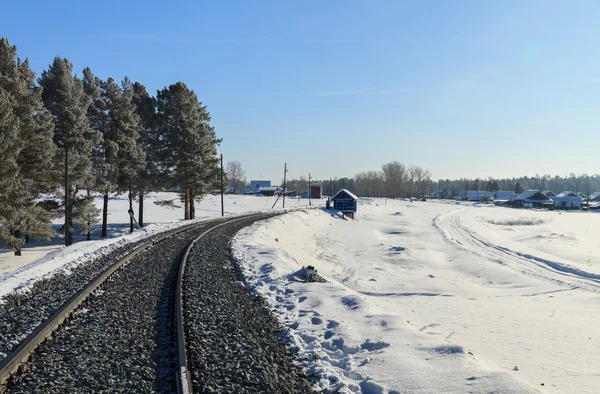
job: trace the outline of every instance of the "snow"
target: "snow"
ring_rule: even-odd
[[[346,189],[342,189],[336,193],[333,197],[332,200],[335,200],[340,193],[346,193],[346,195],[355,200],[358,200],[358,197]]]
[[[370,393],[506,392],[595,393],[600,376],[600,320],[597,307],[600,290],[600,270],[599,215],[593,213],[526,210],[450,201],[411,202],[394,200],[360,199],[356,220],[344,220],[323,210],[296,212],[259,223],[240,232],[231,246],[239,261],[249,287],[267,299],[283,323],[292,344],[298,347],[298,355],[311,374],[320,377],[319,385],[327,391]],[[306,283],[299,281],[299,269],[312,264],[329,283]]]
[[[0,248],[0,300],[9,293],[18,290],[25,290],[38,280],[58,272],[68,273],[76,265],[105,254],[126,243],[133,242],[156,233],[192,222],[183,220],[183,206],[176,193],[162,192],[149,194],[144,201],[144,215],[146,227],[129,235],[129,199],[125,196],[110,196],[108,212],[108,238],[100,239],[101,225],[95,225],[92,231],[92,241],[86,241],[84,235],[76,234],[75,243],[67,248],[64,247],[64,237],[59,234],[50,241],[33,241],[25,246],[22,251],[22,256],[16,256],[9,250]],[[277,197],[266,197],[235,195],[224,195],[225,216],[254,212],[270,211]],[[209,195],[196,205],[196,222],[222,216],[220,195]],[[308,205],[308,200],[286,197],[286,209],[292,209]],[[172,200],[176,207],[161,206],[154,203],[167,200]],[[54,221],[54,228],[59,229],[64,222],[64,218],[59,218]],[[94,200],[100,210],[103,204],[103,197],[98,195]],[[280,198],[274,210],[282,210],[282,202]],[[325,201],[313,200],[312,205],[323,205]],[[137,204],[133,203],[137,219]]]

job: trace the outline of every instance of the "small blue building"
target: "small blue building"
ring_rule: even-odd
[[[358,197],[346,189],[342,189],[334,195],[332,199],[333,203],[333,208],[342,212],[346,216],[348,216],[354,219],[354,215],[357,210],[357,205]]]
[[[269,180],[251,180],[250,182],[250,186],[251,192],[256,193],[258,193],[260,188],[269,187],[271,187],[271,181]]]

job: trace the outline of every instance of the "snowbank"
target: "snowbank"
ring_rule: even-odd
[[[241,231],[232,244],[234,255],[239,259],[249,286],[267,299],[276,310],[305,367],[318,378],[322,388],[329,391],[372,393],[423,392],[553,392],[596,392],[600,367],[597,302],[600,282],[578,271],[565,272],[544,264],[542,260],[564,263],[559,255],[567,255],[574,238],[554,237],[554,247],[546,246],[546,252],[556,253],[544,260],[539,249],[527,251],[507,242],[515,231],[524,234],[546,233],[559,222],[562,227],[560,234],[573,233],[583,254],[596,251],[586,237],[594,238],[591,225],[600,219],[599,215],[563,217],[561,213],[528,211],[463,203],[411,202],[372,199],[360,202],[356,221],[341,219],[322,211],[298,212],[272,219]],[[329,283],[302,283],[292,273],[312,264]],[[532,225],[505,225],[501,223],[518,223],[523,218]]]
[[[67,248],[63,246],[63,237],[59,234],[51,241],[34,241],[24,247],[22,256],[14,256],[10,250],[0,249],[0,300],[11,291],[27,289],[38,280],[60,272],[68,274],[74,266],[106,254],[128,243],[180,226],[193,222],[180,220],[183,216],[183,208],[176,193],[150,193],[144,201],[146,226],[143,231],[137,230],[129,235],[129,202],[126,196],[111,196],[109,201],[108,238],[100,239],[100,225],[93,226],[92,241],[85,241],[85,237],[79,234],[75,238],[76,243]],[[225,216],[255,212],[270,211],[277,197],[264,197],[233,195],[225,195]],[[221,217],[221,203],[220,196],[210,195],[197,204],[196,211],[197,221]],[[286,210],[308,205],[308,199],[286,198]],[[101,209],[103,202],[102,196],[96,196],[95,204]],[[161,201],[172,201],[174,207],[154,204]],[[54,221],[56,229],[61,226],[65,219],[59,218]],[[274,210],[282,210],[282,203],[280,199]],[[313,200],[313,205],[321,204],[320,200]],[[134,204],[134,209],[137,215],[137,204]]]

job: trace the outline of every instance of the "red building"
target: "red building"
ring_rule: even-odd
[[[315,185],[311,184],[310,189],[310,198],[313,199],[321,199],[322,197],[322,185],[318,184],[319,185]]]

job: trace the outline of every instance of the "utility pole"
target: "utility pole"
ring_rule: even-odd
[[[330,192],[329,194],[330,198],[329,197],[330,201],[333,196],[333,191],[332,178],[330,178]]]
[[[69,205],[68,182],[68,147],[65,146],[64,177],[65,199],[65,223],[64,227],[65,241],[65,246],[70,246],[70,239],[69,216]]]
[[[588,180],[587,192],[586,205],[588,208],[589,210],[589,199],[590,195],[589,190],[589,182]]]
[[[309,172],[308,177],[308,191],[309,203],[309,207],[311,204],[311,193],[312,195],[311,186],[311,176]]]
[[[223,179],[224,177],[223,164],[223,156],[221,153],[220,157],[221,165],[220,179],[221,187],[221,206],[222,216],[224,216],[224,199],[223,195],[224,191]]]
[[[284,163],[284,174],[283,191],[283,208],[285,208],[285,202],[286,184],[286,175],[288,170],[287,169],[287,163]]]

